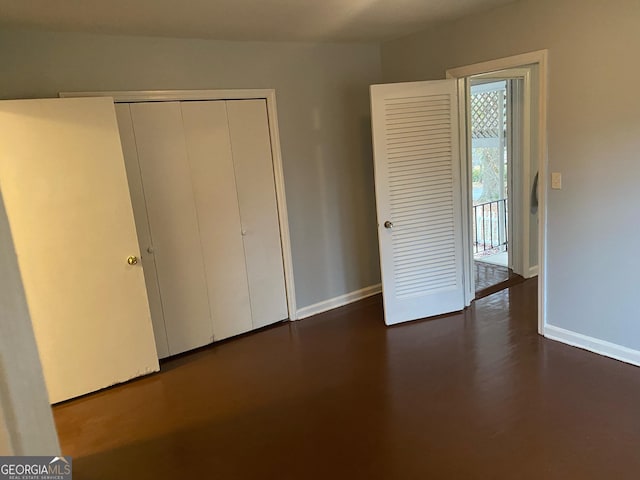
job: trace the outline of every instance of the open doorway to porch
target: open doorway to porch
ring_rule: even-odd
[[[524,280],[520,257],[523,250],[522,227],[521,189],[517,187],[523,184],[524,162],[528,160],[525,151],[528,147],[530,132],[525,131],[530,123],[525,118],[529,113],[530,98],[525,98],[531,91],[525,83],[526,78],[515,71],[503,71],[495,74],[472,76],[469,82],[469,122],[471,190],[472,209],[470,216],[472,223],[472,240],[476,298],[480,298]]]
[[[508,189],[507,208],[516,213],[508,217],[508,233],[510,239],[517,237],[520,241],[509,241],[508,256],[513,271],[525,278],[538,277],[538,332],[544,336],[546,308],[545,264],[546,260],[546,173],[547,169],[546,148],[546,104],[548,51],[542,50],[450,69],[446,71],[447,78],[457,79],[459,96],[462,100],[459,110],[462,117],[466,120],[461,127],[461,147],[466,158],[461,165],[463,177],[468,185],[462,189],[463,202],[469,207],[463,210],[463,237],[465,258],[464,277],[469,280],[465,285],[465,304],[469,306],[476,297],[473,250],[471,148],[471,80],[490,80],[522,79],[522,82],[510,83],[522,88],[522,94],[517,96],[521,101],[522,137],[519,143],[521,147],[521,161],[514,161],[508,178],[512,183]],[[515,172],[520,167],[520,173]]]

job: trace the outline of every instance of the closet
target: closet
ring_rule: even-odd
[[[116,104],[116,110],[158,353],[160,358],[176,354],[277,322],[288,318],[282,251],[266,101],[262,99],[234,100],[144,102]]]

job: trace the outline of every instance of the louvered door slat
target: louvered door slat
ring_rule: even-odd
[[[462,309],[464,304],[461,225],[457,99],[455,81],[438,81],[373,86],[371,90],[375,174],[385,315],[385,321],[389,324],[436,315]],[[385,228],[385,222],[392,222],[392,228]]]

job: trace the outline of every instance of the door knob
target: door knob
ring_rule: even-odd
[[[127,260],[127,263],[130,265],[136,265],[138,262],[138,257],[136,256],[129,256]]]
[[[387,229],[391,229],[393,227],[393,223],[392,222],[387,220],[386,222],[385,220],[384,227]]]

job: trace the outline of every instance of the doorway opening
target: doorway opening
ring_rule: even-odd
[[[488,78],[482,75],[469,78],[469,115],[470,119],[468,137],[470,141],[471,202],[472,238],[476,298],[482,297],[524,280],[522,276],[512,270],[514,244],[521,240],[512,234],[513,217],[518,212],[512,207],[513,199],[509,194],[513,184],[520,181],[512,176],[521,172],[522,168],[514,168],[514,163],[522,161],[521,134],[523,109],[518,107],[523,103],[518,96],[523,91],[521,78]]]
[[[507,251],[509,266],[514,272],[525,278],[538,277],[538,332],[544,336],[546,309],[546,284],[545,280],[546,242],[546,157],[546,86],[548,55],[546,49],[450,69],[446,71],[447,78],[457,80],[460,113],[466,120],[466,125],[462,125],[461,149],[468,159],[461,162],[462,176],[468,184],[462,188],[463,201],[469,207],[463,209],[465,268],[466,287],[465,294],[465,305],[470,305],[476,296],[475,289],[471,210],[472,206],[472,190],[470,119],[471,81],[522,79],[518,82],[507,82],[512,88],[513,109],[521,109],[522,113],[512,118],[521,118],[521,128],[511,131],[511,138],[521,137],[511,143],[507,141],[507,149],[519,144],[521,160],[512,162],[511,173],[507,175],[508,186],[507,210],[513,212],[507,219],[508,246]],[[513,126],[513,122],[507,122],[507,127]]]
[[[537,64],[467,76],[465,83],[467,113],[467,154],[468,160],[471,237],[470,246],[474,273],[475,298],[480,298],[537,275],[537,247],[538,229],[536,176],[538,169],[538,150],[537,109],[530,107],[538,103],[538,90],[531,86],[538,76]]]

